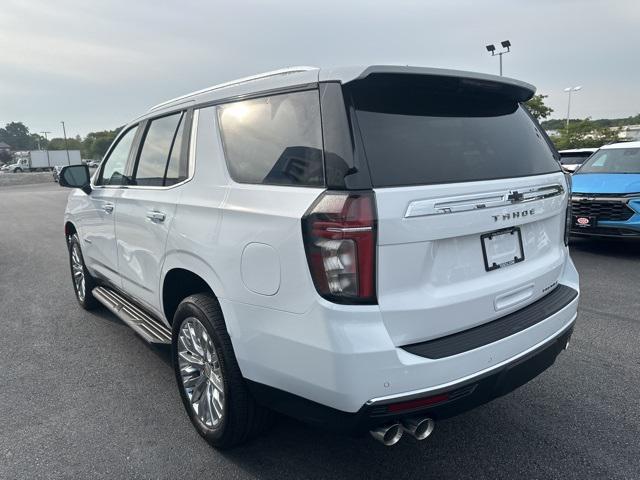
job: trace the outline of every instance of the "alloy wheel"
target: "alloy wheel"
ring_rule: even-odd
[[[84,301],[85,295],[85,281],[84,268],[81,257],[79,245],[76,243],[74,243],[71,250],[71,254],[72,274],[76,293],[80,301]]]
[[[224,417],[225,411],[224,383],[219,358],[212,339],[203,324],[196,317],[189,317],[183,321],[179,331],[177,344],[178,350],[178,364],[184,390],[194,414],[209,428],[216,428],[221,422]]]

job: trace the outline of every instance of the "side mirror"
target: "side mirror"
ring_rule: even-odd
[[[64,187],[73,188],[81,188],[87,195],[91,192],[89,168],[83,164],[78,165],[63,166],[59,174],[59,185]]]

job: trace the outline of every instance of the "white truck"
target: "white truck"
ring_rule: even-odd
[[[33,171],[52,171],[54,166],[60,166],[81,164],[81,157],[80,150],[57,150],[53,151],[38,150],[15,153],[16,160],[5,169],[6,172],[17,173]]]

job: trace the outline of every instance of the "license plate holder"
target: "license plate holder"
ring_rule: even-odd
[[[510,227],[481,235],[481,240],[485,269],[487,271],[491,271],[521,262],[525,260],[521,231],[519,227]]]
[[[597,217],[590,215],[573,215],[573,227],[579,229],[589,229],[594,228],[597,224]]]

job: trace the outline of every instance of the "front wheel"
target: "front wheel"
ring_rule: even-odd
[[[192,422],[199,434],[213,446],[219,448],[228,448],[245,442],[265,429],[271,423],[272,413],[256,403],[247,388],[239,368],[218,302],[212,295],[203,293],[190,296],[183,300],[178,307],[173,322],[172,355],[176,378],[184,406]]]
[[[16,168],[14,171],[14,173],[21,173],[24,171],[20,168]]]
[[[72,234],[68,239],[70,266],[75,295],[79,304],[86,310],[90,310],[95,308],[99,305],[97,301],[93,296],[92,291],[97,285],[96,281],[87,270],[84,262],[79,239],[77,234]]]

